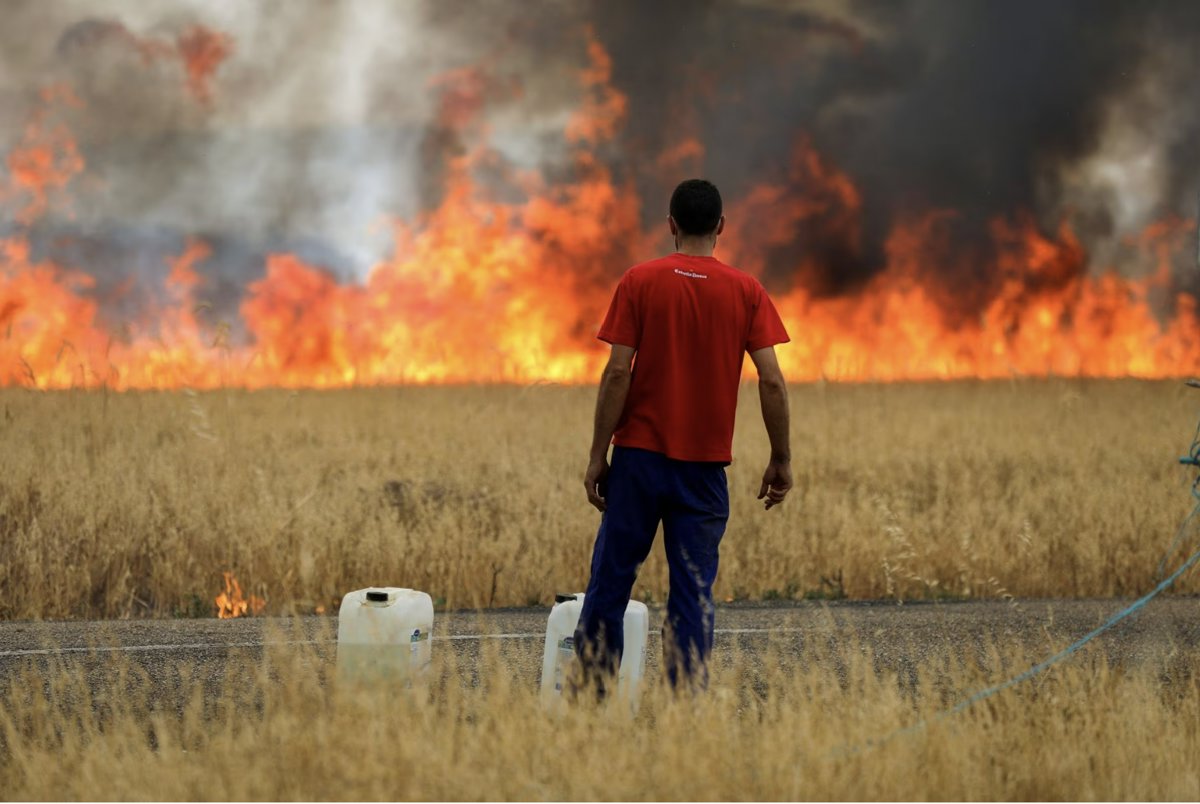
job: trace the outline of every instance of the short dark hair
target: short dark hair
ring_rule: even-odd
[[[689,179],[680,183],[675,189],[670,200],[669,214],[674,219],[682,234],[694,236],[710,234],[716,229],[722,215],[722,200],[717,187],[709,181],[702,179]]]

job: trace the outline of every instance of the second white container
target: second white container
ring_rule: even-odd
[[[565,676],[575,656],[574,632],[578,624],[585,595],[578,593],[571,595],[556,595],[556,603],[549,616],[545,643],[541,684],[541,694],[544,705],[552,708],[560,704]],[[618,675],[617,696],[627,701],[632,710],[636,711],[641,682],[644,676],[649,628],[648,610],[644,603],[629,601],[624,616],[624,649]]]

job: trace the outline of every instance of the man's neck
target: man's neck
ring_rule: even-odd
[[[677,242],[676,249],[677,253],[687,256],[712,257],[716,243],[716,238],[682,238]]]

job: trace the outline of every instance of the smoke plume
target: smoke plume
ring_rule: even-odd
[[[1047,233],[1069,218],[1096,266],[1141,271],[1128,239],[1164,216],[1194,217],[1200,178],[1200,111],[1192,82],[1200,63],[1200,5],[1184,0],[1132,3],[1115,0],[856,0],[819,2],[483,3],[288,0],[240,3],[92,0],[11,0],[5,6],[0,50],[0,144],[17,144],[45,86],[68,84],[81,103],[63,112],[87,169],[30,232],[35,250],[68,267],[84,264],[116,306],[138,303],[128,283],[156,275],[191,235],[213,248],[202,267],[210,300],[230,311],[273,252],[289,251],[344,278],[363,277],[392,247],[388,220],[418,216],[438,205],[455,161],[485,144],[491,158],[475,162],[478,185],[501,195],[522,192],[512,177],[531,170],[551,184],[580,170],[566,132],[582,98],[578,74],[588,66],[588,31],[612,57],[611,88],[624,104],[620,127],[592,145],[648,228],[660,225],[672,184],[692,174],[706,175],[722,187],[741,245],[769,285],[782,291],[801,283],[820,297],[853,293],[881,269],[895,221],[946,209],[942,235],[957,252],[979,256],[944,266],[946,287],[969,294],[978,281],[962,267],[989,262],[995,218],[1027,214]],[[858,195],[830,195],[826,213],[788,220],[779,210],[810,192],[814,169],[849,177]],[[16,205],[3,218],[18,227]],[[1176,284],[1191,286],[1180,264]],[[607,280],[628,266],[611,264]]]

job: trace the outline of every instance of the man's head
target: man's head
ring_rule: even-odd
[[[690,179],[682,182],[675,189],[671,197],[668,222],[677,243],[683,239],[691,239],[714,238],[722,232],[724,220],[721,196],[715,185],[704,179]]]

